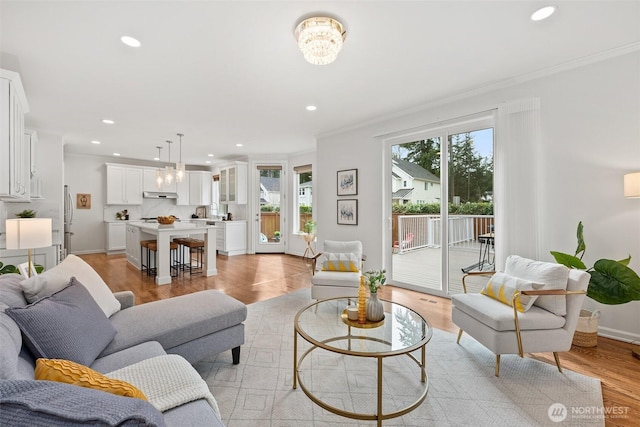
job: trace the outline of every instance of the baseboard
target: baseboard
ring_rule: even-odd
[[[640,342],[640,334],[630,333],[632,332],[623,331],[611,328],[599,326],[598,331],[598,335],[604,337],[626,342]]]

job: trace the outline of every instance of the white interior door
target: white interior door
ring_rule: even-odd
[[[286,216],[285,193],[284,189],[286,182],[284,175],[284,169],[282,164],[272,164],[266,165],[258,164],[254,172],[255,181],[254,192],[257,207],[255,215],[256,226],[255,247],[255,253],[284,253],[287,233],[285,232]]]

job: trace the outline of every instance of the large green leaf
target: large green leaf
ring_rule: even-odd
[[[583,270],[587,269],[586,265],[578,258],[575,256],[564,253],[554,251],[550,251],[551,254],[555,259],[557,263],[564,265],[569,268],[574,268]]]
[[[594,265],[594,270],[589,272],[591,276],[587,292],[588,296],[597,301],[604,304],[621,304],[636,300],[640,300],[640,277],[631,269],[622,263],[614,260],[600,259]]]
[[[583,226],[581,221],[580,221],[577,227],[577,246],[575,254],[576,258],[581,252],[584,256],[584,253],[586,249],[586,243],[584,242],[583,231]],[[582,255],[579,257],[582,258]]]

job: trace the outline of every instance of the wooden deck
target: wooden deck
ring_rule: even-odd
[[[429,294],[429,290],[442,291],[441,264],[441,248],[422,248],[400,254],[393,254],[392,259],[393,266],[392,275],[389,279],[390,283],[401,287],[406,284],[412,289],[420,288]],[[463,293],[462,284],[463,269],[478,264],[480,249],[479,242],[468,242],[462,245],[454,245],[449,247],[449,294]],[[477,292],[485,285],[487,279],[479,278],[472,278],[466,281],[471,285],[469,290]],[[484,264],[482,271],[491,270],[493,266]],[[490,256],[493,260],[493,251]],[[472,271],[478,271],[477,267]]]

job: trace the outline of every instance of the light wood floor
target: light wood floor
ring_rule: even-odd
[[[310,287],[310,268],[302,258],[288,255],[271,254],[235,256],[231,257],[217,256],[218,275],[209,277],[187,274],[174,279],[171,285],[156,286],[152,278],[143,275],[126,261],[124,255],[107,256],[103,254],[81,255],[101,276],[113,291],[132,290],[136,296],[136,304],[163,299],[207,289],[217,289],[247,304],[279,296],[292,291]],[[599,337],[597,347],[589,348],[572,347],[570,352],[560,354],[563,367],[601,380],[605,409],[616,411],[620,418],[608,417],[605,426],[640,426],[640,361],[631,356],[631,344]],[[392,300],[412,308],[428,319],[433,327],[456,333],[458,329],[451,323],[450,310],[450,300],[402,289],[389,285],[382,288],[380,297]],[[554,365],[552,354],[537,354],[529,356]],[[503,357],[502,363],[518,363],[517,358]]]

